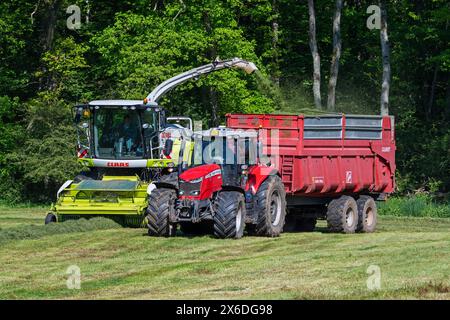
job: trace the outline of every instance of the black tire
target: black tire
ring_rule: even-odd
[[[183,233],[187,235],[202,235],[210,233],[213,229],[210,223],[204,222],[195,223],[189,222],[181,222],[180,224],[180,228]]]
[[[174,203],[176,196],[175,190],[163,188],[157,188],[152,191],[148,199],[148,206],[146,212],[146,218],[148,230],[148,234],[151,236],[163,236],[165,237],[174,236],[176,232],[176,225],[170,222],[170,215],[175,211]]]
[[[358,232],[371,233],[375,231],[377,222],[377,207],[375,202],[373,198],[369,196],[362,196],[357,200],[358,216],[358,223],[356,231]]]
[[[242,237],[244,233],[245,221],[245,201],[242,193],[235,191],[223,191],[218,194],[216,202],[216,210],[213,217],[214,225],[214,235],[218,238],[231,238],[238,239]]]
[[[50,224],[48,223],[53,223],[57,222],[57,218],[55,214],[51,213],[48,213],[45,219],[45,225]]]
[[[255,228],[256,235],[274,237],[279,236],[283,229],[285,223],[286,209],[285,188],[279,176],[271,176],[264,181],[259,188],[256,194],[256,204],[254,209],[257,215],[257,222]]]
[[[156,182],[161,182],[170,184],[174,186],[174,187],[178,189],[178,173],[174,172],[173,173],[162,175],[161,176],[159,181]]]
[[[358,222],[358,211],[356,201],[352,197],[346,196],[341,196],[340,198],[332,200],[328,205],[327,216],[327,220],[328,228],[330,232],[343,233],[355,233]]]

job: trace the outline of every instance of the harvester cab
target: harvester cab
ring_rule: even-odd
[[[127,226],[142,226],[146,209],[149,205],[148,197],[152,190],[151,181],[173,181],[177,179],[178,171],[189,166],[195,142],[190,140],[192,133],[192,119],[185,117],[167,117],[166,112],[158,103],[161,97],[175,87],[187,81],[209,73],[227,68],[238,68],[250,73],[256,69],[253,63],[237,58],[223,61],[217,60],[210,64],[190,70],[169,79],[160,84],[144,100],[98,100],[74,107],[74,121],[78,132],[77,151],[78,162],[84,167],[83,173],[65,182],[57,192],[57,199],[46,218],[45,223],[95,216],[107,216]]]

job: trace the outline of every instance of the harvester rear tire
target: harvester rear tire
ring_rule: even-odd
[[[245,202],[243,194],[237,191],[222,191],[217,196],[216,211],[213,218],[214,224],[214,235],[218,238],[231,238],[238,239],[242,237],[244,233],[245,223],[245,217],[246,213],[245,208]]]
[[[360,196],[357,201],[358,213],[358,223],[356,231],[358,232],[371,233],[375,231],[377,222],[377,207],[375,202],[373,198],[369,196]]]
[[[149,196],[148,201],[148,206],[146,212],[146,216],[148,231],[149,236],[162,236],[167,237],[174,236],[176,232],[176,226],[170,222],[170,214],[175,210],[174,203],[176,198],[176,194],[175,190],[171,189],[162,188],[158,188],[153,190]]]
[[[259,188],[256,194],[256,203],[254,209],[257,214],[257,222],[255,228],[256,235],[263,236],[275,237],[279,236],[283,229],[285,223],[286,211],[286,200],[285,189],[280,177],[278,176],[271,176],[264,181]]]
[[[48,223],[53,223],[57,222],[57,218],[55,214],[51,213],[48,213],[45,219],[45,225],[50,224]]]
[[[356,201],[352,197],[348,196],[341,196],[340,198],[332,200],[328,205],[327,216],[327,222],[328,228],[330,232],[339,233],[355,233],[358,222],[358,211]]]

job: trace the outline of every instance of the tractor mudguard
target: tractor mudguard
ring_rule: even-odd
[[[272,167],[256,166],[254,166],[249,169],[248,175],[248,179],[246,184],[245,189],[246,192],[250,191],[253,195],[256,194],[257,191],[262,183],[270,176],[279,175],[279,171]]]

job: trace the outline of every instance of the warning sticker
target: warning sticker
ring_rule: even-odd
[[[352,171],[346,171],[346,183],[352,183]]]

